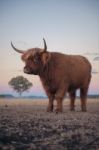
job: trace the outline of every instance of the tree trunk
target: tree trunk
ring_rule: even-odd
[[[19,96],[21,97],[22,93],[23,92],[19,92]]]

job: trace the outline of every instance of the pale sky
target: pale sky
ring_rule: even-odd
[[[22,75],[27,78],[32,82],[34,86],[30,91],[30,93],[24,93],[26,94],[39,95],[43,95],[45,94],[40,81],[37,76],[31,76],[24,74],[22,70],[24,65],[20,58],[20,55],[13,51],[9,42],[13,41],[14,45],[18,48],[23,49],[34,47],[43,47],[43,36],[46,40],[49,51],[56,51],[69,54],[80,54],[86,56],[92,64],[93,69],[92,80],[90,85],[89,94],[99,94],[99,60],[93,61],[95,57],[99,56],[99,0],[0,0],[0,73],[0,94],[5,93],[11,93],[15,94],[11,88],[9,88],[8,83],[11,78],[18,75]]]

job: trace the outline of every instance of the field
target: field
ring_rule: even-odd
[[[76,101],[76,111],[72,113],[69,109],[69,100],[67,99],[64,100],[64,109],[63,113],[56,114],[55,112],[51,113],[47,113],[46,110],[48,100],[41,100],[11,99],[0,99],[0,149],[3,150],[99,150],[99,99],[88,99],[87,108],[88,106],[88,111],[86,112],[81,112],[80,109],[80,102],[78,98]]]

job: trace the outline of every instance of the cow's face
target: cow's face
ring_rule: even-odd
[[[24,73],[30,74],[39,75],[43,68],[47,65],[51,58],[51,54],[48,52],[42,52],[42,49],[36,48],[35,49],[31,49],[24,53],[21,58],[23,58],[21,59],[25,62]]]
[[[38,75],[39,73],[42,62],[41,61],[41,55],[39,51],[39,49],[33,49],[29,50],[25,53],[21,56],[23,57],[21,57],[24,62],[25,62],[24,73]]]
[[[24,71],[24,73],[38,75],[40,74],[42,70],[48,63],[51,57],[51,55],[48,51],[47,53],[47,48],[45,40],[44,41],[44,49],[37,48],[33,48],[28,50],[24,52],[24,51],[16,49],[13,45],[11,42],[11,44],[14,50],[20,53],[22,53],[22,56],[21,57],[25,64]]]

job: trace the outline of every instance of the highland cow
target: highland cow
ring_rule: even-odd
[[[82,111],[86,111],[86,104],[87,94],[91,77],[91,65],[88,60],[84,57],[79,55],[68,55],[56,52],[51,52],[47,51],[47,47],[46,42],[43,38],[44,42],[44,49],[39,48],[35,48],[29,49],[26,51],[20,50],[14,47],[14,46],[11,41],[11,44],[12,48],[16,51],[20,53],[22,53],[22,60],[25,62],[24,73],[36,75],[39,75],[40,78],[43,86],[47,95],[49,99],[49,102],[47,110],[49,112],[53,111],[53,103],[55,98],[57,102],[57,105],[56,112],[62,112],[62,107],[63,99],[67,91],[69,93],[70,99],[70,110],[73,111],[75,110],[74,103],[75,103],[76,91],[78,89],[80,89],[81,107]]]

